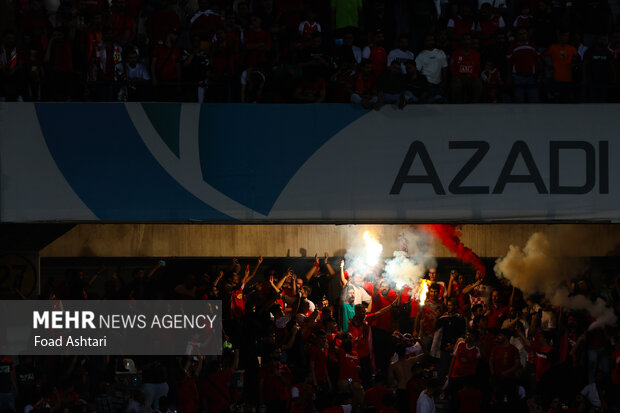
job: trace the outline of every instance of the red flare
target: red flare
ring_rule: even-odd
[[[421,227],[440,240],[442,244],[457,256],[461,260],[465,262],[470,263],[484,276],[486,271],[485,265],[482,261],[471,249],[467,247],[461,242],[460,238],[462,234],[456,229],[456,225],[440,224],[434,224],[432,225],[421,225]]]

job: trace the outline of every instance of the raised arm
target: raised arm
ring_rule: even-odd
[[[96,279],[105,268],[106,268],[105,265],[102,265],[90,278],[88,281],[88,286],[92,285]]]
[[[325,257],[324,260],[329,276],[331,277],[335,275],[335,271],[329,262],[329,255],[326,251],[324,254]]]
[[[401,295],[399,294],[397,297],[391,304],[384,307],[375,313],[373,314],[367,315],[367,319],[373,319],[381,316],[400,304]]]
[[[213,285],[217,287],[218,284],[222,278],[224,274],[224,271],[220,269],[218,277],[215,280],[213,284]]]
[[[342,260],[340,262],[340,283],[343,288],[346,285],[347,281],[344,274],[344,266],[345,262],[346,261]]]
[[[319,263],[318,255],[316,253],[315,255],[315,261],[311,268],[308,271],[305,276],[306,280],[310,280],[318,270],[320,264]]]
[[[242,285],[244,285],[251,279],[250,272],[250,266],[248,263],[244,272],[244,275],[242,279]]]
[[[448,285],[446,294],[443,301],[447,303],[448,298],[450,298],[452,294],[452,287],[453,283],[456,278],[456,273],[452,272],[450,275],[449,283]]]
[[[276,292],[280,292],[282,288],[283,285],[287,279],[291,277],[291,276],[288,272],[286,275],[281,278],[275,286],[276,290]]]
[[[463,289],[463,294],[467,294],[471,292],[475,287],[481,284],[483,279],[480,279],[475,282],[471,284],[470,284]]]
[[[264,257],[260,256],[257,261],[257,263],[249,277],[248,281],[251,281],[249,280],[253,279],[257,272],[259,267],[262,263],[263,262],[263,258]]]
[[[160,260],[152,267],[146,272],[144,277],[147,279],[152,277],[154,274],[156,270],[163,266],[163,261]]]

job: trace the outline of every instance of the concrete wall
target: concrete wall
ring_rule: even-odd
[[[388,256],[400,248],[397,241],[399,234],[412,226],[402,225],[229,225],[145,224],[80,224],[41,250],[40,258],[53,257],[250,257],[261,255],[268,257],[302,257],[327,252],[332,256],[342,256],[348,246],[366,230],[372,231],[384,246],[384,255]],[[620,255],[620,225],[607,224],[553,225],[529,224],[490,224],[486,225],[464,225],[460,227],[463,243],[482,257],[495,257],[505,255],[510,244],[524,246],[529,236],[535,232],[542,232],[548,235],[552,244],[558,246],[558,255],[589,256],[597,257],[611,255]],[[434,249],[436,257],[453,257],[452,253],[435,241]]]

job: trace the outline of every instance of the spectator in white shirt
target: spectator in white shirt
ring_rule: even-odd
[[[422,391],[417,399],[416,410],[417,413],[435,413],[435,409],[434,396],[441,392],[441,381],[437,379],[430,379],[427,383],[425,390]]]
[[[419,72],[425,76],[430,84],[437,86],[445,82],[446,78],[448,64],[446,55],[442,50],[435,48],[435,40],[434,35],[428,35],[425,40],[425,49],[419,53],[416,59],[416,66]]]
[[[401,70],[403,74],[407,74],[406,65],[408,63],[414,63],[414,53],[408,49],[409,43],[408,35],[400,35],[398,42],[398,48],[394,49],[389,52],[387,62],[387,66],[390,67],[393,61],[398,61],[401,66]]]

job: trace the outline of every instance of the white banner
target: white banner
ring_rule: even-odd
[[[482,222],[497,221],[617,220],[620,215],[618,114],[620,105],[455,105],[411,106],[402,111],[389,107],[370,112],[344,105],[217,105],[133,103],[129,104],[4,104],[0,105],[1,217],[2,222],[28,222],[44,220],[117,221],[371,222],[434,221]]]

